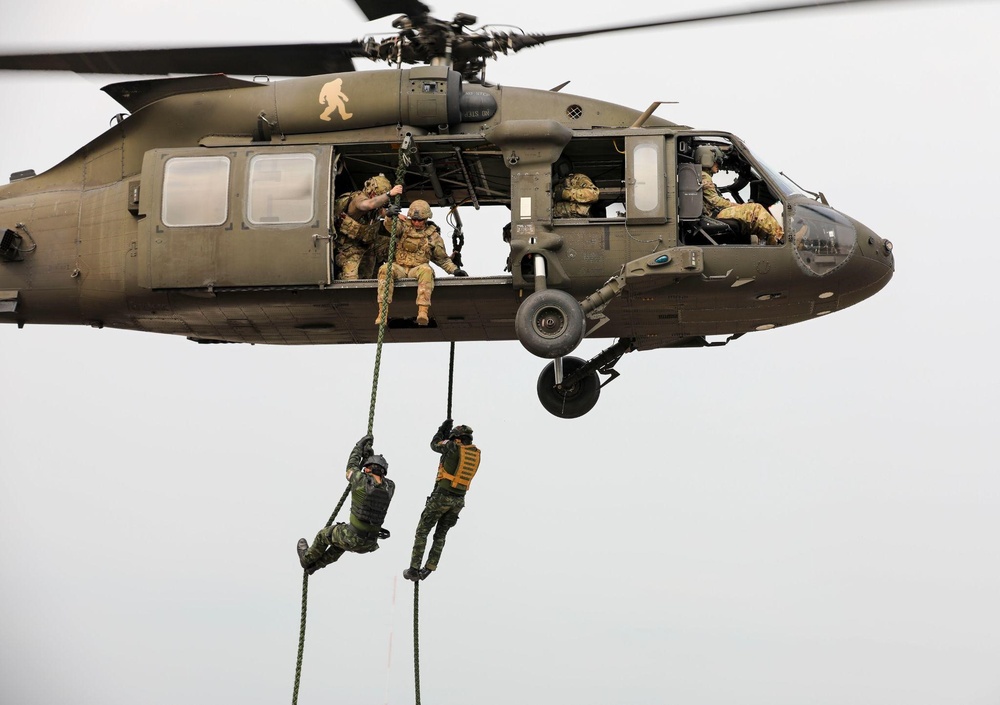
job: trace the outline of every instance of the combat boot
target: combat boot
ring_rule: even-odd
[[[426,568],[421,568],[418,572],[420,580],[424,580],[432,573],[432,569]]]
[[[381,325],[384,319],[386,312],[386,306],[383,304],[379,304],[379,312],[377,317],[375,320],[375,325]]]
[[[422,305],[418,305],[418,311],[416,319],[417,324],[421,326],[427,326],[429,323],[429,306]]]
[[[300,538],[297,543],[297,551],[301,567],[305,570],[309,570],[307,561],[305,555],[309,545],[305,538]],[[309,571],[310,575],[313,571]]]
[[[403,577],[408,580],[415,582],[420,579],[420,569],[411,567],[406,569],[403,573]]]

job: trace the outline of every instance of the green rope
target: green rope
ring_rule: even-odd
[[[414,584],[413,622],[414,656],[415,698],[416,705],[420,704],[419,646],[419,579]],[[446,418],[451,418],[452,413],[453,387],[455,359],[455,342],[450,342],[447,407],[447,413]]]
[[[388,318],[388,289],[393,272],[391,264],[387,268],[387,275],[383,284],[382,299],[385,303],[385,313],[379,326],[368,421],[367,433],[372,435],[373,429],[382,349]],[[293,691],[292,705],[297,705],[297,700],[300,682],[305,639],[309,573],[303,570],[303,580],[300,623],[300,631]],[[403,149],[400,149],[398,166],[396,172],[396,184],[402,184],[409,160]],[[398,218],[393,218],[388,256],[388,263],[393,263],[397,239]],[[335,508],[324,528],[331,527],[350,493],[352,487],[348,485]],[[399,207],[400,195],[396,195],[394,205]],[[419,705],[419,694],[416,704]]]
[[[413,624],[414,648],[414,664],[415,686],[415,705],[420,705],[421,701],[420,694],[419,653],[419,632],[418,628],[419,616],[419,580],[414,582]]]
[[[454,373],[455,349],[455,343],[451,342],[450,347],[449,372],[447,406],[447,411],[446,418],[452,418],[453,381]]]

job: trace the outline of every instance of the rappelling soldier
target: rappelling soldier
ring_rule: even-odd
[[[461,511],[465,505],[465,496],[480,464],[481,452],[473,443],[473,431],[469,426],[463,425],[452,427],[452,420],[446,418],[431,441],[431,450],[442,455],[438,468],[434,488],[428,497],[417,526],[410,564],[403,574],[404,578],[415,581],[424,579],[437,569],[448,532],[457,522]],[[425,566],[421,567],[429,532],[436,526]]]
[[[372,247],[382,225],[384,210],[390,203],[393,197],[402,193],[403,189],[399,184],[393,186],[384,175],[380,174],[366,180],[363,190],[349,193],[337,198],[334,207],[334,227],[336,232],[335,251],[334,258],[337,270],[336,280],[355,280],[359,278],[359,270],[362,260]],[[373,272],[365,272],[365,277],[370,278]]]
[[[394,279],[417,278],[416,302],[418,311],[416,321],[418,325],[428,325],[431,296],[434,286],[434,274],[429,264],[433,262],[447,273],[459,277],[469,276],[448,255],[437,226],[430,220],[431,210],[427,201],[417,200],[410,205],[406,216],[398,215],[400,222],[397,226],[397,242],[387,298],[383,300],[383,282],[388,273],[389,263],[384,264],[379,268],[378,307],[379,311],[375,324],[380,325],[385,314],[386,304],[392,301]]]
[[[703,215],[716,219],[733,219],[745,223],[751,235],[756,238],[756,242],[765,242],[770,245],[781,245],[784,235],[782,226],[770,212],[760,203],[750,203],[736,204],[726,199],[719,192],[711,176],[719,171],[724,159],[724,152],[716,145],[701,145],[696,150],[696,160],[700,162],[702,168],[701,177],[703,204]]]
[[[303,538],[298,541],[297,550],[302,568],[309,574],[338,560],[345,551],[356,553],[368,553],[378,549],[378,538],[389,538],[389,532],[381,527],[395,490],[393,481],[386,478],[388,465],[384,457],[373,453],[373,435],[366,435],[356,443],[348,459],[346,473],[351,488],[351,508],[349,522],[325,527],[318,532],[312,545]]]

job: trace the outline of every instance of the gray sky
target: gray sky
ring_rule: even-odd
[[[564,42],[510,56],[488,70],[493,82],[546,89],[571,79],[566,91],[642,108],[655,100],[677,100],[656,114],[693,126],[734,131],[769,162],[894,242],[898,272],[878,296],[828,318],[749,336],[720,349],[657,351],[625,356],[594,412],[572,422],[551,417],[537,403],[534,383],[543,364],[514,342],[458,345],[455,418],[474,427],[485,461],[436,575],[423,584],[421,604],[422,700],[439,704],[535,703],[992,704],[1000,700],[1000,484],[993,455],[1000,385],[994,347],[1000,296],[989,269],[1000,147],[994,133],[1000,102],[1000,4],[988,2],[904,3]],[[302,579],[293,544],[324,524],[344,488],[343,465],[352,444],[366,429],[374,347],[197,346],[182,339],[106,330],[3,326],[0,337],[0,702],[24,704],[287,703],[294,675]],[[299,702],[412,703],[411,585],[400,577],[437,460],[426,445],[445,412],[448,348],[443,345],[389,346],[384,351],[375,436],[399,488],[386,524],[394,533],[373,556],[347,556],[310,580],[309,625]],[[387,29],[343,2],[219,2],[195,12],[173,2],[42,2],[5,6],[0,32],[4,50],[344,40]],[[48,168],[103,131],[119,107],[97,89],[112,78],[0,74],[0,173]],[[725,3],[644,1],[615,6],[615,15],[575,16],[567,5],[512,0],[495,6],[435,2],[438,17],[464,11],[540,33],[635,21]],[[472,274],[498,272],[501,213],[467,219],[467,268]],[[610,341],[585,341],[580,356],[594,355]]]

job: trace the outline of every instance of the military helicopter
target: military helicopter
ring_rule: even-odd
[[[507,268],[504,274],[437,281],[430,325],[416,326],[409,280],[399,281],[385,336],[387,342],[518,340],[530,352],[549,361],[536,386],[542,406],[558,417],[576,418],[593,408],[624,353],[661,348],[724,345],[746,334],[816,318],[860,302],[886,286],[894,271],[892,244],[771,168],[736,135],[680,125],[655,116],[656,103],[641,111],[563,92],[491,85],[485,78],[486,60],[553,41],[642,28],[862,2],[846,0],[767,8],[545,35],[472,28],[478,19],[464,14],[440,21],[419,0],[357,1],[369,21],[400,13],[388,38],[327,44],[0,55],[0,70],[66,70],[89,73],[193,75],[119,82],[103,88],[131,114],[42,175],[18,171],[0,192],[0,323],[74,324],[181,335],[200,343],[341,344],[375,342],[376,280],[339,281],[335,265],[334,201],[380,174],[401,176],[406,204],[420,199],[450,211],[455,249],[462,247],[462,210],[488,208],[509,211]],[[760,203],[781,223],[786,237],[772,245],[760,240],[739,220],[708,217],[703,204],[702,167],[720,168],[719,190],[738,204]],[[563,176],[586,173],[601,192],[585,213],[554,217]],[[615,339],[590,361],[571,356],[584,337]],[[355,72],[354,59],[389,62],[394,68]],[[292,76],[266,83],[234,76]]]

